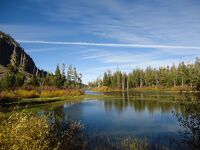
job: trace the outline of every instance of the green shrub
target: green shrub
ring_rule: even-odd
[[[23,111],[21,112],[13,111],[8,118],[2,113],[0,113],[0,149],[19,150],[28,150],[26,149],[35,150],[45,150],[50,149],[54,150],[65,149],[69,150],[78,149],[82,149],[82,150],[86,149],[86,142],[84,142],[85,137],[82,131],[84,127],[79,121],[73,121],[71,120],[67,122],[66,129],[62,131],[60,130],[63,126],[59,128],[54,124],[50,124],[47,116],[39,116],[32,112]]]
[[[21,113],[13,112],[11,116],[0,123],[0,141],[1,149],[14,149],[12,150],[19,149],[23,150],[30,149],[39,150],[48,149],[49,142],[48,137],[49,132],[50,134],[50,126],[49,126],[45,117],[39,117],[32,113],[27,113],[23,112]]]

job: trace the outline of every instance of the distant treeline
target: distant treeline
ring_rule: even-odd
[[[95,87],[106,86],[111,88],[115,88],[124,90],[132,88],[153,87],[188,87],[194,90],[200,90],[200,59],[198,58],[197,57],[195,62],[191,64],[186,64],[183,62],[177,65],[177,67],[174,63],[170,68],[169,66],[165,67],[153,68],[150,66],[145,69],[138,69],[140,68],[135,69],[130,73],[128,74],[121,71],[119,69],[112,73],[109,69],[108,71],[104,73],[103,78],[99,78],[95,81],[89,83],[90,87]]]
[[[53,86],[59,88],[80,88],[83,86],[82,81],[82,74],[77,72],[76,68],[71,66],[70,64],[66,70],[65,64],[63,64],[61,70],[58,64],[54,75],[53,73],[49,73],[41,74],[38,69],[35,70],[33,74],[27,72],[28,67],[27,64],[28,59],[27,59],[25,55],[22,55],[20,61],[18,61],[19,56],[17,55],[16,50],[14,50],[12,55],[11,56],[10,63],[7,67],[7,71],[6,72],[0,81],[0,89],[6,90],[7,89],[12,89],[20,87],[41,86]],[[67,69],[67,75],[66,72],[65,72]]]

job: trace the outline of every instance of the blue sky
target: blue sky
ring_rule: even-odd
[[[71,64],[76,67],[83,75],[84,82],[92,81],[102,74],[108,69],[115,70],[119,68],[124,71],[128,72],[137,67],[144,68],[150,65],[154,67],[170,65],[173,63],[178,63],[182,61],[193,62],[195,58],[200,56],[200,0],[106,0],[97,1],[93,0],[7,0],[1,0],[0,19],[0,29],[14,37],[34,60],[37,66],[42,69],[53,72],[58,64],[64,63],[67,65]]]

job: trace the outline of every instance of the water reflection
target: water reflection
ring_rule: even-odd
[[[172,95],[172,94],[148,93],[115,93],[116,94],[118,98],[116,100],[108,101],[104,101],[104,104],[107,111],[114,109],[120,113],[120,112],[123,113],[128,107],[132,107],[134,111],[140,112],[147,111],[148,111],[148,113],[152,114],[158,111],[159,111],[162,113],[167,113],[172,111],[172,110],[183,113],[184,111],[184,104],[192,101],[196,101],[197,97],[198,96],[182,94],[181,95],[177,94]],[[108,93],[110,94],[108,95],[112,94],[114,93]]]
[[[107,136],[118,136],[125,137],[129,136],[146,137],[152,143],[156,143],[163,144],[169,147],[171,144],[171,139],[179,139],[179,132],[184,131],[184,127],[180,126],[179,125],[178,119],[174,116],[172,112],[180,114],[185,117],[190,115],[186,113],[186,106],[189,106],[188,102],[195,101],[198,99],[198,95],[182,94],[150,93],[114,93],[114,98],[103,100],[93,99],[95,100],[85,100],[78,102],[65,102],[59,106],[50,111],[46,110],[42,110],[45,112],[50,112],[52,116],[52,121],[56,123],[57,128],[61,128],[61,124],[65,123],[69,119],[69,115],[73,120],[81,120],[85,124],[87,133],[92,136],[96,136],[100,135]],[[113,93],[109,93],[113,95]],[[171,147],[173,149],[175,147]]]
[[[184,112],[184,105],[182,105],[179,103],[165,102],[154,100],[149,101],[143,100],[116,100],[114,101],[104,101],[104,105],[107,112],[108,111],[114,109],[118,112],[121,113],[130,107],[136,112],[142,112],[147,111],[148,113],[153,115],[156,112],[160,111],[162,113],[167,113],[172,111],[173,110],[177,112]]]

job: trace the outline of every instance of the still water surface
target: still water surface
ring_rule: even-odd
[[[134,136],[140,138],[144,138],[148,139],[152,143],[161,144],[173,149],[172,142],[180,137],[180,131],[183,131],[183,127],[181,127],[174,113],[181,113],[184,115],[185,104],[196,99],[190,95],[181,94],[147,93],[107,93],[107,95],[114,95],[116,98],[97,99],[83,100],[76,102],[71,101],[65,102],[51,110],[54,115],[57,114],[61,116],[65,122],[69,117],[75,120],[80,120],[85,125],[85,129],[89,135],[94,136],[114,136],[125,137]],[[88,91],[85,92],[88,94],[99,94]]]

